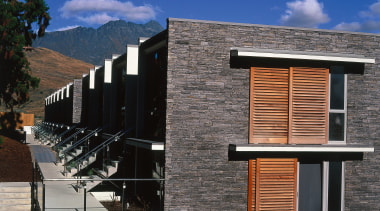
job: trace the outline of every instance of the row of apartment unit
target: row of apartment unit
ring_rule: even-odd
[[[127,53],[105,61],[104,66],[91,69],[89,74],[59,90],[46,98],[45,121],[57,124],[63,124],[92,131],[101,128],[101,133],[110,135],[126,130],[120,151],[120,145],[114,146],[113,157],[123,157],[119,167],[125,169],[117,176],[139,178],[165,178],[165,183],[134,185],[134,194],[140,191],[148,198],[153,198],[152,207],[156,209],[176,210],[380,210],[380,204],[377,199],[380,189],[377,147],[379,143],[377,135],[380,128],[379,108],[380,104],[379,83],[380,35],[288,27],[190,20],[169,18],[166,30],[149,39],[141,39],[139,46],[127,46]]]

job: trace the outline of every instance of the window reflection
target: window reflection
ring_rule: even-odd
[[[330,76],[331,83],[330,90],[331,88],[330,95],[330,109],[344,109],[344,97],[345,99],[344,92],[344,68],[342,67],[332,67],[330,70],[331,75]]]
[[[330,113],[329,116],[329,140],[338,141],[344,141],[344,127],[345,123],[344,122],[345,118],[344,117],[344,113]]]
[[[334,66],[330,68],[330,101],[329,124],[329,141],[345,141],[345,117],[346,113],[345,102],[345,91],[346,87],[345,80],[344,67],[340,66]]]

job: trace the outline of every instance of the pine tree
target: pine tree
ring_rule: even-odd
[[[2,101],[13,113],[13,106],[25,103],[29,98],[29,89],[38,87],[40,79],[32,76],[28,61],[24,52],[24,48],[32,45],[32,41],[38,36],[39,37],[43,36],[46,28],[49,24],[50,16],[48,12],[48,8],[44,0],[27,0],[23,2],[16,0],[0,0],[0,105]]]

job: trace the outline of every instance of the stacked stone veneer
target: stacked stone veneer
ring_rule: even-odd
[[[81,119],[82,109],[82,79],[74,79],[73,88],[73,108],[72,119],[72,123],[77,124],[75,123],[80,123]]]
[[[380,61],[380,36],[372,34],[352,33],[334,31],[255,25],[169,19],[168,26],[167,126],[165,152],[165,210],[247,210],[248,161],[228,161],[228,144],[248,144],[249,100],[249,68],[230,68],[230,47],[237,47],[302,51],[309,51],[321,53],[334,53],[363,55]],[[379,107],[380,103],[380,81],[379,64],[365,64],[364,74],[348,74],[347,121],[347,143],[351,144],[355,143],[375,146],[375,152],[380,148],[377,133],[380,129]],[[345,209],[350,210],[380,210],[380,183],[379,152],[365,154],[363,161],[347,161],[345,173]]]

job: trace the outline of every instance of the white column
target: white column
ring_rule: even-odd
[[[67,87],[63,87],[62,89],[61,87],[61,100],[65,99],[64,98],[64,91],[66,88]]]
[[[66,90],[67,90],[66,93],[66,98],[69,98],[70,96],[70,85],[71,87],[73,83],[69,83],[68,85],[67,83]]]
[[[89,75],[90,73],[89,80],[89,89],[95,89],[95,69],[90,69]]]
[[[127,50],[126,55],[127,53],[126,71],[127,75],[138,75],[138,54],[139,56],[138,50],[138,46],[136,45],[127,45]]]
[[[104,62],[104,83],[112,83],[112,59],[105,59]]]

